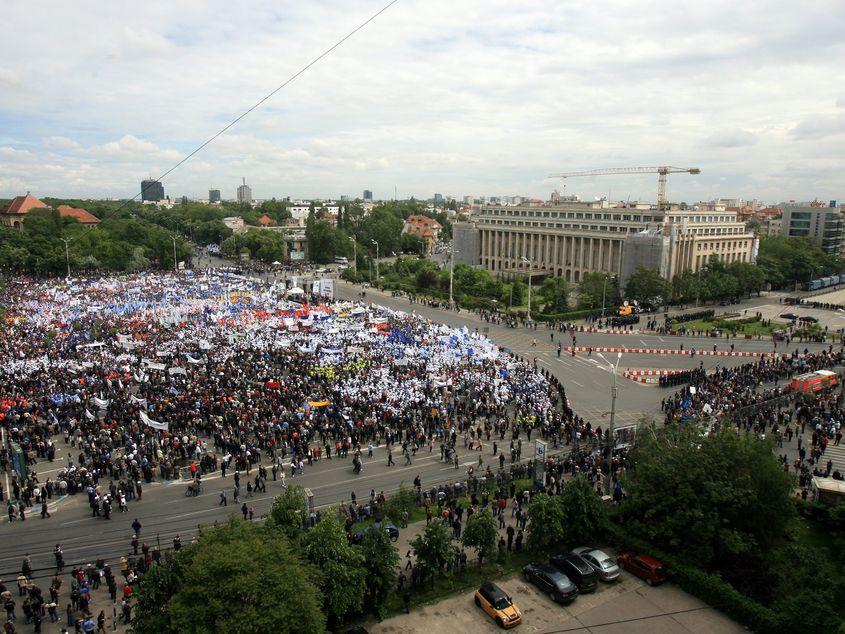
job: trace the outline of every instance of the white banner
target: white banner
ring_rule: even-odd
[[[96,418],[86,407],[85,414],[87,420],[92,421],[96,419]]]
[[[192,364],[196,364],[195,365],[203,363],[202,359],[196,359],[191,356],[192,355],[186,354],[187,361]]]
[[[166,431],[169,429],[169,424],[166,422],[161,422],[150,419],[147,414],[143,412],[139,412],[139,417],[142,423],[155,429]]]
[[[92,399],[99,409],[103,410],[107,408],[110,402],[110,400],[106,400],[95,397]]]
[[[334,299],[334,279],[321,279],[320,282],[319,293],[321,297],[330,299]]]
[[[187,375],[187,370],[186,372],[185,368],[175,366],[168,368],[168,373],[171,375],[175,375],[179,374],[183,375]]]
[[[131,394],[130,399],[133,404],[137,405],[142,408],[146,409],[147,407],[147,401],[148,400],[139,398]]]

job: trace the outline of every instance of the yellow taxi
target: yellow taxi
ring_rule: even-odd
[[[499,626],[508,629],[515,627],[522,622],[522,614],[509,595],[494,583],[488,582],[481,586],[475,593],[475,604],[480,607],[495,620]]]

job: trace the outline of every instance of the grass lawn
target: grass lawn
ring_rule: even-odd
[[[770,337],[775,329],[784,329],[789,325],[784,322],[768,322],[764,325],[762,321],[756,321],[745,323],[738,323],[734,321],[726,320],[709,320],[701,319],[688,322],[672,324],[672,332],[677,332],[682,329],[690,331],[709,332],[715,328],[718,328],[723,331],[736,329],[737,334],[745,335]]]

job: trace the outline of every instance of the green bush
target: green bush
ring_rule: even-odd
[[[403,512],[407,512],[409,517],[417,503],[418,498],[414,491],[407,487],[403,481],[400,486],[397,492],[386,500],[384,509],[386,517],[399,526],[402,520]]]

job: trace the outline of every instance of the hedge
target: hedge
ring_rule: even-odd
[[[646,541],[629,534],[621,527],[609,521],[606,527],[607,536],[613,545],[622,550],[633,550],[651,555],[663,562],[671,579],[686,591],[756,632],[774,633],[782,631],[780,618],[774,611],[743,595],[718,576],[682,563],[675,558],[659,550]]]

